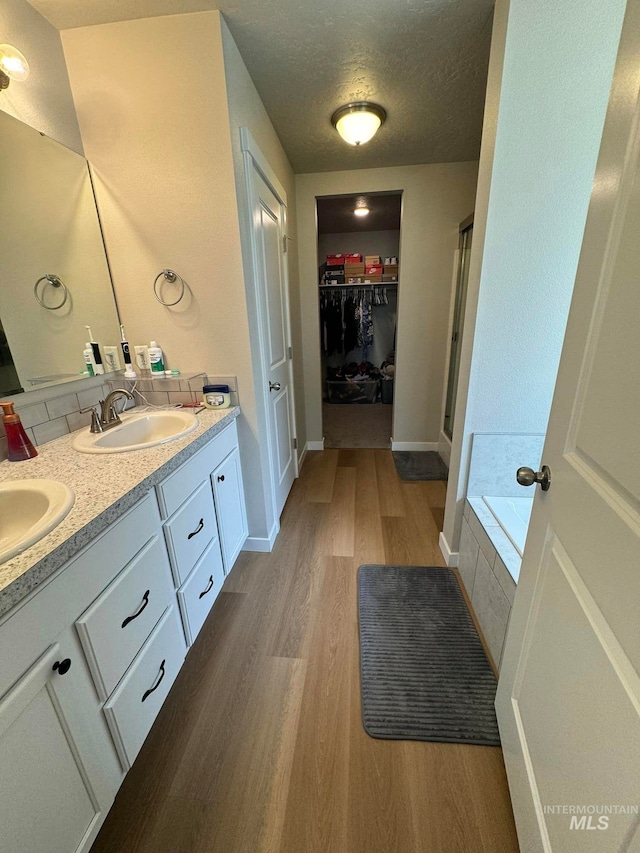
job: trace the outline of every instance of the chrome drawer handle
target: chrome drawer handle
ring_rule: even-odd
[[[197,535],[203,529],[204,525],[204,520],[205,519],[201,518],[198,525],[196,529],[187,536],[188,541],[189,540],[193,537]]]
[[[160,672],[159,677],[157,681],[154,686],[146,691],[143,695],[141,701],[143,702],[158,688],[164,677],[165,673],[165,665],[166,659],[164,659],[160,666]]]
[[[202,599],[212,588],[214,583],[213,578],[213,576],[211,575],[208,582],[207,586],[204,591],[202,591],[199,595],[199,599]]]
[[[137,612],[130,616],[124,619],[120,628],[124,628],[131,622],[141,615],[141,614],[148,605],[149,601],[150,590],[147,590],[143,596],[143,601],[142,605]]]

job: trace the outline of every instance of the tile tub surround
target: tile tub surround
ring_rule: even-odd
[[[461,535],[458,568],[495,663],[500,666],[503,647],[516,588],[515,577],[519,574],[520,556],[481,498],[472,498],[466,501]]]
[[[531,491],[519,485],[516,480],[516,472],[519,467],[528,466],[537,471],[539,467],[545,438],[545,434],[515,434],[475,433],[473,437],[467,489],[467,497],[474,497],[488,495],[505,497],[510,496],[525,496]]]
[[[47,478],[64,482],[75,492],[75,504],[64,520],[39,542],[0,566],[0,617],[16,605],[30,592],[49,577],[141,498],[154,486],[163,480],[239,415],[239,408],[233,407],[221,411],[205,410],[197,415],[200,424],[190,435],[166,444],[126,453],[98,455],[80,453],[71,447],[74,435],[65,435],[43,446],[36,458],[17,463],[0,462],[0,481],[36,478]]]

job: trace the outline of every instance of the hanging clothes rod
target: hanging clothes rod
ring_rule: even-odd
[[[319,285],[319,289],[329,289],[340,290],[349,288],[358,289],[367,289],[397,287],[399,282],[377,282],[375,283],[353,283],[333,285]]]

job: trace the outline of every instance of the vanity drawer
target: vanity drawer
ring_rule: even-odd
[[[154,536],[75,623],[94,679],[99,696],[103,701],[109,696],[167,607],[172,601],[174,593],[171,574],[163,543],[159,537]]]
[[[104,706],[104,711],[124,768],[128,769],[135,759],[183,663],[186,652],[184,637],[176,606],[170,606],[162,617],[149,639],[109,700]]]
[[[166,541],[171,559],[176,587],[184,582],[208,544],[217,534],[216,519],[211,486],[208,478],[164,526]]]
[[[160,506],[164,518],[171,516],[193,491],[195,485],[207,477],[234,448],[238,446],[238,439],[236,423],[234,419],[228,426],[214,437],[208,444],[157,487]]]
[[[188,579],[178,591],[178,599],[183,619],[188,645],[193,644],[224,583],[224,573],[219,540],[216,538],[208,547]]]

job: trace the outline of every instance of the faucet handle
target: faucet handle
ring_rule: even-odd
[[[91,418],[90,433],[97,433],[104,432],[95,406],[90,406],[79,411],[83,413],[91,412]]]

